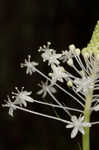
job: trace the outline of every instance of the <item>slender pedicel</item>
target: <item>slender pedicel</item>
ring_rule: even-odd
[[[76,101],[84,108],[84,104],[82,103],[75,97],[64,89],[62,87],[55,83],[56,86],[65,93],[69,95],[71,97]],[[36,68],[37,69],[35,69],[37,73],[38,71],[38,73],[49,81],[51,81],[49,82],[53,81],[44,74]]]

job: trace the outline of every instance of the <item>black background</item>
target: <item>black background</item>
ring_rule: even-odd
[[[36,52],[39,47],[44,44],[48,41],[51,41],[54,48],[60,50],[68,48],[68,45],[74,43],[77,47],[82,48],[87,45],[91,37],[94,27],[96,23],[99,18],[99,0],[90,1],[92,0],[30,0],[0,0],[0,100],[1,98],[0,104],[4,103],[4,99],[6,99],[6,95],[11,93],[15,86],[22,87],[24,85],[26,89],[35,91],[33,86],[38,83],[37,80],[42,78],[35,74],[34,73],[33,78],[25,75],[25,72],[20,69],[20,64],[28,54],[31,54],[33,59],[39,62],[40,56]],[[80,133],[76,138],[72,140],[70,138],[70,132],[65,129],[65,125],[57,121],[52,120],[18,111],[15,114],[14,118],[12,118],[8,115],[7,111],[0,106],[0,150],[57,150],[77,150],[78,141],[81,143],[81,138]],[[99,143],[97,138],[99,133],[99,125],[94,126],[96,127],[91,128],[91,150],[98,150]],[[34,110],[41,111],[43,107],[35,106]],[[93,121],[94,120],[98,119],[98,114],[92,116]],[[39,69],[46,72],[46,71],[42,64]],[[44,110],[51,113],[54,113],[49,110]],[[35,93],[33,96],[35,97]]]

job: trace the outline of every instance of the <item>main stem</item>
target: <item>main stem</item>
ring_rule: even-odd
[[[91,103],[92,99],[93,91],[92,89],[89,89],[89,91],[86,97],[86,102],[84,112],[84,121],[86,122],[90,122],[90,113]],[[85,127],[85,133],[82,138],[82,142],[83,150],[90,150],[90,130],[88,126],[86,129]]]

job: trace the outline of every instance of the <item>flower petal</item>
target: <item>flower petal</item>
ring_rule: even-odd
[[[39,95],[43,93],[43,90],[42,89],[38,91],[37,94]]]
[[[70,124],[66,125],[66,128],[73,128],[75,126],[73,124]]]
[[[84,127],[91,127],[91,123],[85,122],[83,122],[82,125]]]
[[[23,97],[25,102],[25,100],[29,102],[34,102],[33,98],[32,98],[28,96],[25,96]]]
[[[71,133],[71,138],[77,137],[76,136],[78,132],[78,128],[76,127],[74,127]]]
[[[79,128],[79,130],[84,136],[85,132],[84,129],[82,128],[83,127]]]

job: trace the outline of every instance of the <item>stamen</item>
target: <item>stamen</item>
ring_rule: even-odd
[[[89,72],[87,71],[80,58],[80,56],[75,56],[77,62],[82,70],[86,71],[84,72],[87,73],[89,76]],[[85,59],[84,58],[84,60],[85,60]]]

